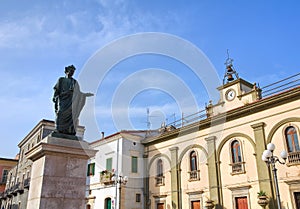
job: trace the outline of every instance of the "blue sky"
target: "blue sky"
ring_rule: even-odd
[[[17,145],[42,118],[54,120],[53,106],[51,100],[54,85],[58,77],[63,76],[64,67],[73,63],[77,68],[74,78],[79,78],[89,59],[106,46],[118,39],[138,33],[153,32],[170,34],[192,43],[201,50],[210,61],[221,81],[225,71],[224,63],[227,57],[226,50],[229,49],[230,55],[234,60],[234,66],[241,77],[251,82],[257,82],[263,86],[299,72],[300,62],[299,56],[300,40],[299,24],[300,20],[299,5],[298,1],[236,1],[232,0],[222,1],[209,0],[179,1],[98,0],[74,0],[32,1],[2,0],[0,8],[0,76],[1,138],[0,157],[14,157],[18,150]],[[169,57],[155,54],[141,54],[124,59],[111,68],[101,81],[92,100],[95,107],[92,113],[87,105],[83,113],[81,123],[86,126],[86,141],[98,140],[101,130],[110,135],[116,131],[116,121],[112,119],[112,111],[118,116],[124,114],[129,117],[133,128],[147,129],[146,108],[150,107],[150,116],[152,128],[157,128],[162,121],[168,119],[169,123],[174,112],[179,119],[181,112],[185,113],[194,110],[183,109],[173,94],[182,92],[177,85],[172,86],[172,78],[177,83],[183,82],[193,96],[200,110],[210,98],[202,82],[186,65]],[[157,82],[157,87],[142,90],[134,96],[128,105],[114,106],[114,101],[119,101],[114,96],[121,92],[122,84],[127,84],[124,89],[135,88],[140,83],[148,84],[149,80]],[[88,126],[90,120],[96,120],[97,130]],[[163,83],[166,89],[173,88],[175,92],[169,92],[160,88]],[[169,78],[161,76],[164,72],[169,72]],[[185,95],[179,96],[184,104]],[[152,73],[161,70],[157,75]],[[186,102],[186,108],[191,103]],[[82,88],[86,91],[92,90]]]

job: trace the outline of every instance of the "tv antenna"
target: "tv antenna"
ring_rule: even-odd
[[[148,107],[147,109],[147,123],[146,121],[147,125],[147,129],[150,130],[151,126],[150,117],[150,111]]]
[[[146,123],[147,125],[147,129],[150,130],[151,126],[150,118],[153,117],[161,117],[159,116],[150,116],[150,108],[147,108],[147,119]]]

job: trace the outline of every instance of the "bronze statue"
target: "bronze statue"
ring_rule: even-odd
[[[52,135],[52,136],[73,139],[77,139],[76,134],[76,128],[78,124],[78,120],[80,113],[82,109],[85,104],[86,98],[94,95],[91,93],[82,93],[79,86],[78,82],[72,77],[76,68],[72,65],[65,67],[65,71],[66,77],[60,77],[54,87],[54,93],[53,100],[55,108],[56,118],[55,122],[56,128]]]

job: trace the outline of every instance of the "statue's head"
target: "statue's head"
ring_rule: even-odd
[[[74,65],[70,65],[70,66],[65,67],[65,73],[67,73],[71,71],[73,71],[73,73],[76,69]]]

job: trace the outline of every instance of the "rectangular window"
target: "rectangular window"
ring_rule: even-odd
[[[112,158],[107,158],[106,161],[106,170],[108,171],[112,171]]]
[[[96,174],[95,173],[95,163],[90,163],[89,165],[88,163],[87,176],[89,176]]]
[[[2,177],[1,181],[2,183],[6,183],[8,174],[9,171],[5,169],[3,169]]]
[[[136,156],[132,156],[131,159],[131,172],[133,173],[137,173],[138,171],[138,158]]]
[[[141,202],[141,194],[137,193],[136,196],[136,202]]]

